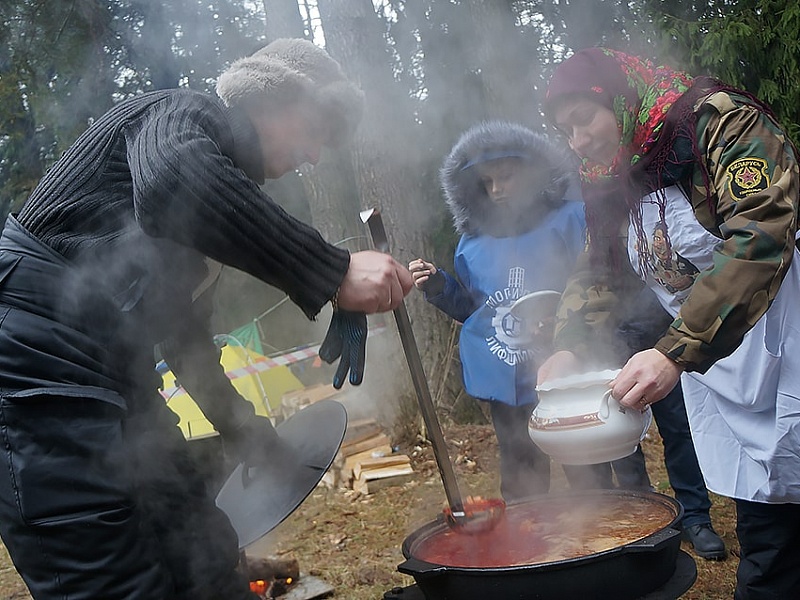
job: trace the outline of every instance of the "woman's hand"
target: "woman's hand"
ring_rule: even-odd
[[[558,351],[549,357],[540,367],[537,373],[537,385],[540,385],[548,381],[569,375],[580,371],[580,365],[576,356],[571,351]]]
[[[617,376],[610,384],[612,391],[612,396],[619,401],[622,406],[642,410],[649,405],[662,399],[672,390],[677,383],[684,368],[654,348],[633,354]]]
[[[339,288],[337,303],[339,308],[354,312],[374,313],[391,311],[398,307],[414,285],[410,272],[388,254],[371,250],[351,253],[349,268]]]

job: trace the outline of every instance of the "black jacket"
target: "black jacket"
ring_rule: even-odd
[[[210,306],[193,301],[192,293],[207,274],[205,256],[237,268],[285,291],[308,317],[314,317],[340,284],[349,264],[349,253],[324,241],[317,231],[290,216],[260,190],[262,158],[255,131],[247,118],[226,108],[219,99],[183,89],[142,94],[116,106],[87,130],[43,178],[16,219],[9,220],[0,261],[7,266],[5,288],[0,287],[0,308],[22,300],[31,315],[49,314],[46,319],[30,319],[16,311],[3,325],[7,335],[0,336],[0,355],[11,353],[15,358],[0,372],[0,388],[25,394],[25,378],[40,379],[47,386],[80,386],[89,395],[95,387],[114,389],[129,405],[138,395],[158,401],[153,345],[171,339],[173,371],[219,430],[235,425],[253,409],[239,394],[224,374],[209,328]],[[68,344],[90,361],[81,366],[64,361],[60,370],[45,367],[50,358],[69,354]],[[53,285],[38,276],[49,260]]]

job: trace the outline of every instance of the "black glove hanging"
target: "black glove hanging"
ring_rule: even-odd
[[[363,379],[365,363],[367,330],[367,318],[365,313],[340,310],[334,310],[329,327],[318,353],[321,359],[330,364],[340,357],[339,364],[333,380],[333,386],[337,389],[341,388],[349,371],[349,380],[352,385],[360,385]]]

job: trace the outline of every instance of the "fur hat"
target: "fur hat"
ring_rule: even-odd
[[[514,122],[496,120],[478,123],[462,134],[445,159],[439,173],[442,189],[457,232],[470,235],[519,233],[531,227],[526,217],[535,218],[535,211],[527,211],[518,215],[510,233],[508,224],[498,224],[496,210],[479,180],[474,166],[485,162],[508,157],[518,158],[539,168],[542,174],[540,186],[531,192],[531,203],[540,203],[553,209],[562,204],[574,169],[569,155],[546,136]]]
[[[363,102],[363,93],[347,79],[339,64],[322,49],[311,42],[303,39],[283,38],[274,41],[250,56],[236,60],[219,77],[215,91],[227,106],[235,106],[256,100],[280,104],[293,102],[302,97],[312,98],[328,116],[332,131],[332,144],[339,144],[352,134],[361,117]]]

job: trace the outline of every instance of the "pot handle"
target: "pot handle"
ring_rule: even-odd
[[[602,400],[601,398],[600,408],[598,412],[598,416],[604,421],[608,419],[610,415],[610,402],[612,390],[608,389],[603,395]],[[618,409],[622,414],[625,414],[625,408],[620,405]]]
[[[624,547],[626,552],[648,552],[661,550],[665,546],[669,544],[676,536],[680,536],[681,532],[670,525],[638,541],[628,544]]]
[[[604,422],[608,419],[611,410],[610,406],[611,394],[611,389],[605,392],[601,400],[601,404],[597,414]],[[644,410],[641,411],[643,415],[644,424],[642,428],[642,432],[640,437],[640,441],[644,438],[652,422],[653,417],[651,407],[647,406]],[[621,405],[619,405],[617,410],[622,414],[626,414],[626,409]]]
[[[397,567],[398,571],[412,576],[424,578],[436,576],[447,570],[447,567],[441,565],[437,565],[420,560],[413,557],[409,557]]]
[[[649,405],[642,411],[644,418],[645,423],[643,426],[642,433],[639,441],[643,440],[651,424],[652,424],[653,416],[651,407]]]

